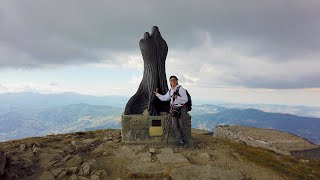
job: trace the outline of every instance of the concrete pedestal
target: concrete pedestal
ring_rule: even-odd
[[[162,137],[163,136],[152,136],[153,133],[150,133],[150,127],[157,127],[157,131],[159,128],[163,128],[163,133],[168,120],[168,116],[155,116],[135,115],[122,115],[121,123],[122,127],[121,132],[122,136],[122,140],[125,142],[160,142]],[[186,135],[188,139],[191,139],[191,116],[189,115],[187,116],[189,117],[184,119],[184,124],[186,131]],[[172,126],[170,128],[168,141],[171,142],[175,142],[175,134],[173,129]],[[166,139],[163,141],[166,142]],[[154,134],[158,134],[160,133],[156,133]]]

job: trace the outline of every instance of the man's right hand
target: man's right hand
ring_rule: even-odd
[[[159,93],[158,92],[158,88],[157,87],[155,91],[152,92],[155,94]]]

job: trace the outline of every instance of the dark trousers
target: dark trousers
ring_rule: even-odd
[[[177,140],[179,141],[183,141],[187,143],[186,134],[186,129],[184,121],[185,121],[187,117],[188,119],[186,107],[182,107],[180,111],[181,114],[180,117],[172,117],[172,124],[176,137]]]

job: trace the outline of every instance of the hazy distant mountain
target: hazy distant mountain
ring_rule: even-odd
[[[115,128],[121,128],[120,117],[123,112],[128,97],[116,96],[107,96],[101,97],[81,95],[74,93],[49,94],[29,93],[6,93],[0,95],[0,141],[31,136],[40,136],[53,133],[63,133],[98,129]],[[192,118],[192,127],[201,129],[212,130],[215,125],[220,124],[235,124],[281,130],[299,135],[320,144],[320,118],[302,117],[284,113],[291,112],[300,112],[301,115],[304,110],[307,114],[320,112],[320,110],[316,108],[301,106],[288,106],[276,105],[254,104],[238,104],[224,103],[226,104],[216,105],[207,104],[201,105],[194,105],[191,112]],[[269,109],[269,111],[282,112],[282,113],[275,113],[259,111],[262,109]],[[256,107],[255,109],[250,107]]]
[[[193,115],[200,115],[204,113],[207,114],[212,114],[220,112],[224,110],[225,110],[229,109],[227,108],[215,105],[207,104],[203,104],[205,105],[193,105],[192,107],[192,111],[189,112]]]
[[[48,108],[36,110],[32,108],[32,113],[27,113],[28,109],[24,109],[24,111],[19,111],[20,108],[10,112],[4,113],[0,115],[0,141],[3,141],[11,139],[17,139],[32,136],[39,136],[56,133],[61,133],[91,130],[109,128],[121,128],[121,123],[120,116],[123,112],[123,108],[107,106],[91,105],[81,103],[83,104],[75,104]]]
[[[40,109],[57,106],[83,103],[95,105],[105,105],[117,107],[124,107],[128,101],[128,97],[124,96],[104,96],[98,97],[100,96],[83,95],[75,93],[71,93],[49,94],[44,94],[29,92],[23,92],[21,93],[6,93],[0,94],[0,112],[7,111],[15,110],[17,108],[25,108],[25,107],[29,108],[31,107],[35,109]]]
[[[315,117],[320,118],[320,107],[316,107],[298,106],[278,105],[270,104],[248,104],[230,103],[220,103],[215,105],[228,108],[248,109],[251,108],[258,109],[267,112],[285,113],[301,116],[310,117]]]
[[[48,94],[44,94],[29,92],[24,92],[20,93],[6,93],[0,94],[0,115],[5,112],[9,112],[17,109],[22,112],[27,106],[29,112],[30,108],[37,109],[41,109],[50,107],[67,105],[71,104],[75,104],[84,103],[94,105],[104,105],[116,107],[120,107],[124,108],[129,98],[130,97],[124,96],[100,96],[83,95],[71,92],[70,93]],[[228,103],[216,103],[212,102],[208,104],[215,104],[213,106],[220,109],[223,108],[229,108],[245,109],[252,108],[261,110],[267,112],[272,112],[285,113],[292,114],[300,116],[312,117],[316,117],[320,118],[320,107],[293,106],[282,105],[264,104],[250,104]],[[193,111],[200,111],[205,110],[208,114],[209,112],[202,108],[213,108],[208,106],[197,106],[202,110],[193,109]],[[201,100],[193,99],[193,104],[203,104]]]
[[[213,131],[215,125],[222,124],[251,126],[263,128],[270,128],[284,131],[299,135],[319,144],[320,144],[320,118],[303,117],[289,114],[275,113],[264,112],[256,109],[228,109],[213,113],[194,113],[192,119],[192,127],[199,128]]]

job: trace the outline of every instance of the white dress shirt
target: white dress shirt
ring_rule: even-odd
[[[177,96],[177,97],[174,102],[173,101],[174,106],[180,107],[184,105],[184,104],[188,102],[188,98],[186,92],[186,91],[182,86],[178,84],[174,89],[170,88],[170,90],[164,95],[162,95],[158,93],[156,93],[156,96],[162,101],[168,101],[172,99],[173,94],[176,90],[179,86],[180,87],[179,90],[179,95],[181,96]],[[172,105],[172,102],[171,103]]]

